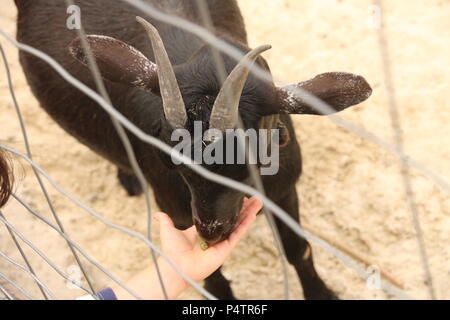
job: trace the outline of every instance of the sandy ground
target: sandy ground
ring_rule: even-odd
[[[364,139],[338,126],[325,117],[295,116],[297,135],[303,148],[304,174],[298,185],[301,197],[301,216],[305,227],[318,232],[376,264],[402,284],[407,293],[418,298],[429,298],[411,217],[405,198],[398,162],[395,157]],[[366,102],[343,113],[344,118],[388,141],[393,141],[387,96],[376,32],[368,26],[370,1],[254,0],[240,0],[252,46],[268,43],[274,48],[265,54],[275,75],[287,83],[302,81],[322,72],[340,70],[364,75],[374,88],[373,96]],[[406,152],[444,178],[450,179],[449,125],[450,109],[448,97],[450,78],[448,59],[450,55],[450,1],[442,0],[389,1],[384,11],[390,45],[394,80],[406,144]],[[19,102],[22,108],[36,161],[65,189],[115,223],[143,233],[147,230],[144,200],[127,197],[116,180],[114,167],[67,135],[39,108],[26,83],[14,48],[2,38],[12,69]],[[68,232],[90,255],[122,279],[126,279],[150,263],[148,248],[140,241],[107,227],[49,187],[53,202]],[[260,217],[250,233],[225,264],[224,273],[231,279],[237,297],[250,299],[282,299],[282,272],[265,218]],[[425,238],[436,294],[439,299],[450,299],[450,196],[417,170],[411,170],[411,176]],[[64,241],[52,230],[31,216],[12,200],[4,212],[9,221],[63,270],[75,276],[71,267],[75,263]],[[314,246],[316,266],[326,283],[344,299],[387,299],[392,297],[379,290],[371,290],[358,275],[321,248]],[[23,151],[23,141],[8,89],[3,66],[0,71],[0,141]],[[27,164],[16,160],[16,170],[19,175],[17,191],[31,206],[50,219],[50,211]],[[37,274],[59,297],[71,299],[83,293],[79,290],[71,289],[41,258],[26,248]],[[36,286],[26,274],[0,258],[0,272],[15,281],[35,296],[40,297]],[[0,29],[14,35],[16,10],[12,0],[4,0],[1,5]],[[20,257],[3,225],[0,229],[0,250],[18,261]],[[84,262],[98,290],[112,283],[94,267]],[[291,298],[302,299],[303,295],[294,271],[290,269]],[[180,298],[201,298],[193,289]]]

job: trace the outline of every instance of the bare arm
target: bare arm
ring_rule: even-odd
[[[225,260],[250,228],[262,206],[259,200],[253,198],[245,200],[238,225],[235,231],[231,234],[229,238],[205,250],[201,250],[197,236],[197,232],[194,226],[184,231],[181,231],[175,228],[169,216],[164,213],[159,213],[155,214],[155,219],[159,221],[162,250],[185,274],[195,281],[201,281],[210,275],[222,265]],[[164,295],[160,286],[155,267],[152,265],[128,281],[127,285],[144,298],[150,300],[164,299]],[[190,286],[163,258],[159,257],[158,262],[165,286],[170,299],[174,299],[186,289]],[[121,287],[118,286],[113,289],[118,299],[135,299],[130,294]]]

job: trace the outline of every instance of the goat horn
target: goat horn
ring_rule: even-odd
[[[187,119],[186,109],[182,97],[175,75],[173,68],[161,38],[156,28],[144,19],[140,17],[136,17],[136,20],[144,27],[148,34],[151,41],[155,57],[159,82],[160,86],[160,91],[163,102],[164,113],[166,118],[172,127],[177,129],[185,127]]]
[[[227,129],[232,129],[237,124],[240,98],[250,71],[251,66],[256,60],[260,54],[272,48],[270,45],[264,45],[250,51],[239,63],[229,75],[223,85],[215,101],[212,111],[209,125],[210,129],[217,129],[223,132]]]

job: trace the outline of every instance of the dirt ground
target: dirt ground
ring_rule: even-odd
[[[319,233],[377,265],[403,285],[405,292],[417,298],[429,298],[420,259],[417,241],[401,180],[399,163],[394,156],[355,134],[339,127],[327,117],[294,116],[298,136],[303,149],[304,173],[298,187],[301,199],[301,216],[304,227]],[[274,48],[265,55],[276,77],[287,83],[303,81],[319,73],[330,71],[347,71],[363,75],[374,88],[373,96],[367,101],[342,113],[342,117],[388,141],[393,141],[388,102],[377,37],[377,30],[369,26],[371,1],[361,0],[239,0],[246,21],[251,45],[272,44]],[[446,0],[387,1],[384,9],[394,78],[407,152],[413,158],[422,162],[443,178],[450,180],[449,126],[450,106],[448,95],[450,88],[450,1]],[[146,234],[146,212],[143,198],[129,198],[117,182],[114,167],[67,135],[41,110],[27,85],[17,58],[17,50],[1,38],[11,64],[18,99],[23,111],[36,161],[65,189],[115,223]],[[51,197],[68,232],[87,252],[121,279],[126,279],[150,263],[149,250],[143,243],[123,233],[107,227],[49,187]],[[237,297],[245,299],[281,299],[283,278],[281,268],[269,229],[264,218],[260,217],[249,234],[225,264],[224,273],[231,281]],[[450,299],[450,196],[417,170],[411,169],[411,176],[425,239],[436,294],[439,299]],[[28,213],[12,200],[3,212],[11,223],[63,270],[75,276],[71,267],[75,262],[62,238]],[[393,299],[382,291],[370,289],[358,275],[321,248],[314,246],[316,266],[326,283],[344,299]],[[0,141],[23,152],[23,140],[14,110],[2,64],[0,68]],[[17,192],[34,208],[50,219],[50,212],[29,167],[25,162],[16,160]],[[71,299],[82,294],[80,290],[71,289],[46,263],[29,249],[25,248],[38,275],[59,297]],[[36,284],[24,273],[0,257],[0,271],[38,298],[39,294]],[[12,0],[2,0],[0,15],[0,28],[11,35],[15,33],[16,10]],[[18,261],[22,261],[3,225],[0,229],[0,250]],[[111,284],[110,280],[94,267],[85,262],[95,287],[99,289]],[[302,290],[292,267],[290,273],[290,290],[292,299],[303,299]],[[190,289],[181,298],[201,298],[194,290]]]

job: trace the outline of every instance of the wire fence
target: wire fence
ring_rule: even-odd
[[[357,273],[364,281],[372,275],[350,254],[342,250],[335,245],[304,229],[276,204],[264,194],[260,177],[253,169],[254,188],[207,170],[179,152],[174,152],[171,147],[154,137],[145,133],[116,110],[112,104],[93,56],[87,43],[84,30],[81,26],[78,33],[97,87],[98,93],[88,87],[72,76],[56,61],[47,54],[25,44],[19,43],[4,31],[0,29],[0,35],[19,49],[35,56],[47,63],[67,81],[99,104],[109,115],[127,153],[128,158],[144,192],[147,214],[147,236],[112,222],[65,190],[54,181],[50,175],[34,162],[26,128],[16,96],[7,58],[0,44],[0,49],[5,66],[11,95],[20,125],[26,150],[24,154],[0,142],[1,148],[23,159],[32,168],[55,222],[50,221],[35,210],[15,193],[13,198],[31,214],[57,232],[65,240],[87,283],[87,287],[82,286],[57,267],[47,256],[21,233],[0,212],[0,220],[6,227],[25,263],[21,264],[0,251],[1,257],[27,274],[38,287],[44,299],[58,299],[45,284],[45,280],[38,277],[16,238],[17,237],[35,252],[63,278],[87,293],[98,299],[90,276],[80,258],[82,256],[91,264],[137,299],[142,298],[88,254],[66,232],[43,181],[47,181],[56,191],[74,203],[81,209],[109,227],[125,233],[144,242],[150,249],[153,262],[157,265],[156,256],[161,256],[187,281],[201,294],[208,299],[216,298],[189,278],[153,243],[151,230],[152,208],[148,194],[149,186],[139,166],[129,140],[125,132],[125,128],[141,140],[172,156],[206,179],[239,191],[256,196],[264,203],[267,217],[276,241],[283,267],[284,287],[284,298],[289,299],[287,267],[284,250],[274,224],[272,214],[278,218],[298,235],[321,247]],[[389,48],[384,33],[383,21],[378,30],[380,51],[387,90],[390,94],[389,103],[393,129],[396,135],[394,144],[384,140],[363,128],[336,115],[330,115],[329,118],[343,128],[375,144],[396,156],[400,162],[405,192],[417,238],[423,270],[427,280],[430,298],[435,299],[436,297],[418,214],[416,203],[409,178],[409,167],[413,168],[450,194],[450,185],[446,180],[427,167],[404,153],[401,127],[389,60]],[[214,61],[222,82],[226,75],[220,52],[228,55],[237,61],[242,61],[244,53],[215,36],[205,0],[197,0],[204,26],[197,25],[180,17],[164,13],[146,2],[135,0],[122,0],[152,18],[177,27],[194,34],[214,48]],[[323,101],[300,88],[295,88],[294,95],[322,114],[329,114],[333,109]],[[381,289],[394,296],[404,299],[413,299],[410,295],[384,277],[381,283]],[[262,80],[272,82],[272,74],[256,66],[251,67],[251,72]],[[3,273],[0,277],[28,299],[36,299]],[[0,283],[0,291],[8,300],[16,297]],[[166,297],[164,281],[158,273],[162,289]],[[77,3],[72,0],[66,0],[67,7]],[[374,5],[382,8],[382,1],[374,1]],[[276,81],[283,83],[279,78],[275,77]]]

